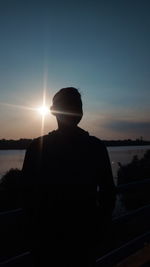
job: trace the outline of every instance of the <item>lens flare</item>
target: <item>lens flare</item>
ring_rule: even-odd
[[[46,106],[42,106],[37,109],[40,115],[41,114],[43,116],[47,115],[49,112],[49,108]]]

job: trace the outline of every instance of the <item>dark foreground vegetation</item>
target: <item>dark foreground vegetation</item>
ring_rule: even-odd
[[[0,183],[0,211],[2,211],[14,209],[21,207],[22,201],[22,196],[21,192],[22,188],[21,183],[21,170],[17,169],[11,169],[1,178]]]
[[[127,210],[134,209],[138,208],[144,205],[150,204],[150,154],[150,150],[149,150],[144,154],[144,158],[140,159],[135,155],[130,163],[126,165],[121,165],[121,163],[119,163],[120,169],[119,167],[118,174],[118,185],[124,185],[129,184],[129,189],[125,191],[122,195],[122,200]]]
[[[149,150],[143,155],[145,156],[141,159],[139,159],[137,155],[135,155],[130,163],[126,165],[121,165],[123,164],[119,163],[118,178],[118,184],[124,184],[145,179],[150,179],[150,150]]]
[[[0,141],[0,148],[1,150],[14,149],[27,149],[27,148],[32,141],[32,139],[28,139],[10,140],[3,139],[1,140]],[[150,145],[150,141],[144,141],[143,139],[139,139],[133,140],[130,139],[126,140],[103,140],[106,146],[135,146]]]

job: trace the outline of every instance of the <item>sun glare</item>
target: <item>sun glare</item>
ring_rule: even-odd
[[[43,116],[47,115],[49,112],[49,108],[46,106],[42,106],[38,108],[39,115],[40,114]]]

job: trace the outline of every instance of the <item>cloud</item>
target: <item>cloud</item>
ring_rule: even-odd
[[[90,132],[90,134],[95,135],[100,138],[103,139],[136,139],[141,137],[141,136],[146,140],[150,140],[150,127],[149,110],[144,112],[132,112],[131,114],[130,110],[126,110],[125,112],[122,112],[122,110],[116,112],[116,111],[112,110],[111,112],[101,112],[86,113],[81,123],[81,126]]]
[[[142,130],[140,129],[150,131],[150,122],[136,121],[124,121],[118,120],[108,121],[108,126],[109,128],[121,131],[138,130]]]
[[[122,120],[112,119],[114,118],[108,120],[104,122],[103,123],[103,127],[104,127],[112,131],[119,132],[117,133],[131,134],[135,134],[135,136],[139,136],[140,135],[145,136],[150,138],[150,121],[140,121]]]

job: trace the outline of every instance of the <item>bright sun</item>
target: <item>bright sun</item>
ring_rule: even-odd
[[[42,106],[38,108],[38,112],[43,116],[47,115],[49,112],[49,108],[46,106]]]

